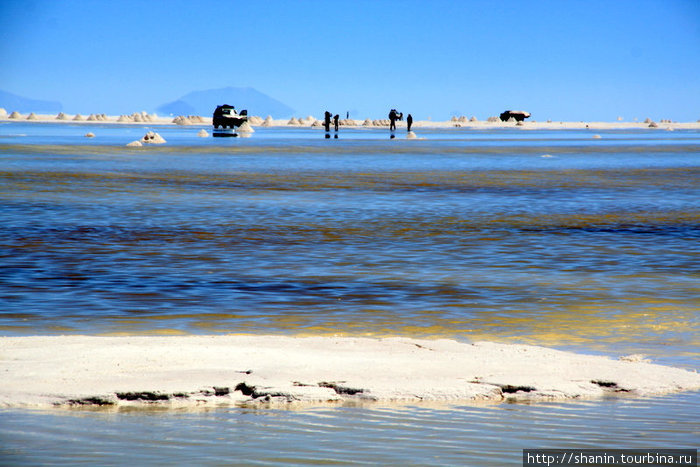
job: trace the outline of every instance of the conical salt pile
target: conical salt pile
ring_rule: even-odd
[[[27,116],[27,120],[36,120],[38,119],[36,115],[32,112]]]
[[[244,122],[238,127],[237,132],[240,133],[253,133],[254,131],[253,129],[248,122]]]
[[[172,122],[178,125],[191,125],[192,121],[188,118],[184,116],[179,116],[174,119],[173,120]]]
[[[166,143],[166,140],[159,135],[159,134],[155,132],[149,131],[141,140],[142,143],[149,144],[161,144]]]
[[[76,114],[73,119],[73,121],[83,121],[86,119],[80,114]]]
[[[13,119],[17,119],[21,118],[21,114],[19,112],[15,111],[13,111],[8,118]]]
[[[57,121],[58,120],[67,120],[68,118],[65,113],[61,112],[56,116]]]
[[[273,124],[273,120],[271,116],[269,115],[268,115],[262,124],[264,126],[270,126]]]

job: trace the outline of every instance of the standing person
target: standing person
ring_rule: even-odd
[[[337,114],[333,117],[334,127],[335,132],[338,132],[339,124],[339,115]]]
[[[324,118],[324,125],[326,133],[328,133],[330,130],[331,113],[329,111],[325,111]]]
[[[397,114],[395,109],[391,109],[390,113],[389,114],[390,126],[390,130],[393,131],[396,129],[396,124]]]
[[[413,122],[413,118],[411,114],[408,114],[406,121],[407,121],[407,131],[409,132],[411,131],[411,127]]]

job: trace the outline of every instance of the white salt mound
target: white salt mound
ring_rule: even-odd
[[[73,121],[83,121],[86,119],[80,114],[76,114],[73,119]]]
[[[7,116],[7,112],[4,108],[0,108],[0,118],[3,118]]]
[[[95,136],[95,134],[91,132],[89,132],[85,134],[85,137],[90,138],[96,137]]]
[[[131,147],[140,147],[144,145],[139,141],[133,141],[125,145]]]
[[[273,120],[271,116],[269,115],[268,115],[262,124],[262,126],[267,126],[265,127],[272,126],[273,124]]]
[[[166,140],[159,135],[158,133],[150,131],[141,139],[141,142],[147,144],[161,144],[166,143]]]
[[[65,113],[61,112],[56,116],[57,121],[58,120],[67,120],[68,118]]]
[[[15,111],[13,111],[8,118],[13,119],[17,119],[21,118],[21,114],[19,112]]]
[[[36,115],[33,112],[28,115],[27,120],[36,120],[38,119]]]
[[[248,122],[244,122],[238,127],[237,132],[240,133],[253,133],[254,129],[252,128]]]
[[[183,116],[176,116],[172,121],[172,123],[174,123],[178,125],[190,125],[194,123],[187,117]]]
[[[417,138],[416,134],[412,131],[409,131],[407,134],[406,138],[409,139],[415,139]]]
[[[198,137],[208,137],[209,135],[209,133],[204,129],[200,129],[198,133],[197,134]]]

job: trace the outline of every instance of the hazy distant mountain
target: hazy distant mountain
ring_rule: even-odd
[[[47,101],[28,98],[0,90],[0,108],[4,108],[9,113],[15,111],[23,113],[30,112],[40,112],[49,113],[60,112],[63,106],[60,102],[52,101]]]
[[[233,105],[238,110],[247,109],[249,114],[264,117],[271,115],[275,118],[285,118],[291,116],[295,110],[275,99],[250,87],[227,87],[225,88],[192,92],[172,102],[161,105],[156,109],[159,114],[188,115],[199,115],[206,116],[211,115],[217,105],[228,104]]]

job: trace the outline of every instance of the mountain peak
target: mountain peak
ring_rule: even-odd
[[[0,90],[0,107],[5,109],[8,113],[13,111],[24,112],[42,112],[51,113],[61,111],[63,106],[60,102],[40,100],[24,97],[8,92]]]
[[[210,115],[217,105],[228,104],[233,105],[240,110],[247,109],[249,114],[261,116],[271,115],[277,118],[285,118],[294,114],[294,109],[279,101],[251,87],[237,87],[229,86],[224,88],[194,91],[187,94],[174,101],[158,106],[157,111],[162,114],[185,115]]]

